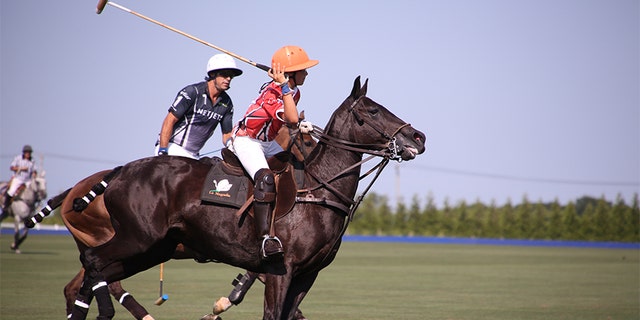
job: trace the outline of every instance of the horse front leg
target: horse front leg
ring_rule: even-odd
[[[85,320],[88,313],[89,307],[93,299],[90,280],[85,271],[83,274],[83,279],[82,283],[75,296],[75,300],[71,305],[67,305],[68,309],[68,314],[67,318],[71,320]],[[65,287],[65,296],[67,293],[67,287]],[[70,288],[69,291],[74,290]],[[71,283],[67,285],[73,285]]]
[[[19,249],[19,247],[23,241],[27,239],[28,233],[28,228],[20,228],[21,222],[20,218],[17,215],[15,219],[14,232],[14,241],[11,246],[11,249],[15,251],[15,253],[21,253]]]
[[[64,287],[63,292],[65,297],[66,305],[66,313],[69,318],[72,314],[74,306],[74,302],[82,286],[82,282],[84,277],[85,271],[84,273],[84,268],[81,268],[77,275]]]
[[[283,312],[287,295],[291,281],[290,272],[283,275],[265,274],[266,278],[264,296],[264,305],[263,320],[285,320],[290,319],[287,314]]]
[[[108,284],[109,293],[117,300],[133,315],[135,319],[149,320],[153,320],[146,309],[141,305],[137,301],[133,296],[123,289],[119,281]],[[81,268],[77,275],[64,287],[63,292],[66,303],[66,313],[69,318],[73,314],[74,303],[82,285],[85,273],[85,269]],[[80,305],[87,305],[91,302],[79,302]],[[83,298],[79,301],[88,300]]]
[[[315,281],[318,275],[318,272],[314,272],[312,273],[306,274],[296,277],[292,280],[287,294],[287,298],[285,302],[285,308],[282,313],[288,314],[288,319],[302,320],[306,319],[299,308],[299,306],[306,295],[311,288]]]
[[[108,288],[111,295],[126,309],[133,315],[135,319],[140,320],[155,320],[144,307],[129,293],[122,288],[120,281],[109,283]]]
[[[220,314],[226,311],[233,306],[240,304],[243,300],[246,294],[260,274],[249,271],[247,271],[244,275],[240,274],[231,282],[234,287],[228,296],[219,298],[214,304],[212,313],[204,316],[199,320],[217,320],[221,319]]]
[[[113,318],[115,314],[115,310],[109,294],[108,286],[101,275],[96,271],[90,268],[85,268],[84,280],[76,298],[72,311],[72,313],[68,318],[72,320],[84,320],[86,318],[91,301],[94,295],[98,304],[98,309],[99,313],[96,319],[99,320],[108,320]]]

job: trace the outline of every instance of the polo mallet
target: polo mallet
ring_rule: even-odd
[[[107,4],[124,11],[132,14],[138,17],[163,27],[212,48],[227,54],[239,60],[249,64],[260,69],[264,71],[269,71],[270,67],[265,65],[254,62],[250,60],[205,41],[172,27],[160,22],[141,14],[131,10],[118,4],[107,0],[99,0],[96,13],[99,14],[102,12]]]
[[[161,263],[160,266],[160,281],[159,294],[159,298],[155,301],[155,305],[161,305],[166,301],[167,301],[169,297],[167,294],[163,294],[163,275],[164,263]]]

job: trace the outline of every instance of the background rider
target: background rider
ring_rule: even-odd
[[[213,135],[215,129],[220,123],[222,134],[223,145],[230,139],[233,126],[233,104],[231,98],[226,92],[230,88],[231,80],[244,72],[237,67],[235,60],[227,54],[216,54],[209,59],[207,64],[205,81],[189,85],[184,88],[178,93],[163,122],[155,150],[155,155],[175,155],[198,159],[200,151],[209,138]]]
[[[32,174],[34,173],[36,169],[35,164],[32,158],[33,148],[29,145],[25,145],[22,150],[22,154],[15,157],[11,163],[10,169],[13,173],[11,180],[9,182],[7,190],[5,195],[5,199],[2,207],[3,213],[10,204],[13,198],[16,194],[18,190],[22,185],[26,185],[30,182]]]

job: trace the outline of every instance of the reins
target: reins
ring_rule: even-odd
[[[370,156],[344,169],[327,180],[322,179],[315,173],[310,171],[305,168],[304,171],[310,175],[318,184],[312,187],[297,190],[297,194],[305,194],[305,196],[296,196],[296,202],[309,203],[330,206],[335,208],[345,213],[346,218],[340,232],[340,236],[336,239],[331,248],[323,260],[327,259],[330,253],[333,252],[339,241],[344,235],[350,223],[353,219],[355,212],[372,186],[380,175],[391,159],[401,161],[399,154],[401,150],[396,143],[395,135],[410,124],[406,123],[402,124],[391,134],[362,118],[354,109],[361,100],[365,97],[361,96],[354,101],[350,106],[348,111],[353,114],[359,123],[368,125],[388,140],[387,143],[379,144],[360,144],[345,140],[336,138],[325,133],[323,129],[314,125],[314,129],[310,134],[319,141],[327,145],[349,151],[367,154]],[[375,172],[375,174],[363,192],[354,199],[347,196],[330,183],[351,172],[358,167],[374,158],[375,157],[383,157],[380,162],[358,178],[358,182]],[[327,189],[342,201],[342,203],[324,198],[317,198],[310,192],[323,188]],[[293,136],[299,132],[292,132],[292,137],[292,141],[296,140]]]
[[[324,257],[323,261],[327,259],[334,250],[346,232],[348,226],[353,219],[355,212],[390,160],[403,161],[399,154],[403,150],[396,143],[395,135],[410,124],[405,122],[399,126],[390,134],[375,124],[368,121],[357,113],[356,107],[366,96],[361,96],[352,102],[348,109],[349,113],[353,114],[359,125],[367,125],[387,139],[387,143],[367,144],[356,143],[347,140],[336,138],[325,133],[323,128],[314,125],[312,130],[309,134],[320,143],[329,146],[356,153],[368,154],[369,156],[346,168],[326,180],[304,167],[304,172],[318,183],[314,186],[297,190],[296,202],[314,204],[332,207],[344,213],[346,218],[340,231],[340,236],[336,238],[330,249]],[[375,157],[382,157],[381,161],[359,177],[358,181],[362,180],[375,172],[373,177],[362,193],[353,199],[334,187],[331,183],[342,177],[351,173],[365,163],[373,159]],[[295,144],[306,160],[308,155],[300,144],[304,140],[299,129],[290,128],[290,140],[287,148],[289,152]],[[340,200],[338,201],[314,196],[312,192],[320,189],[326,189]]]
[[[324,134],[323,129],[314,125],[314,130],[310,133],[313,137],[327,144],[350,151],[365,153],[382,157],[388,157],[393,160],[400,159],[397,155],[399,150],[394,137],[397,133],[405,127],[410,126],[410,123],[405,123],[397,128],[392,134],[388,134],[386,131],[362,118],[355,110],[356,105],[366,96],[361,96],[352,103],[348,109],[349,112],[353,114],[358,122],[368,125],[389,141],[385,144],[360,144],[351,142],[351,141],[340,139]],[[387,147],[387,151],[383,149]]]
[[[397,145],[394,136],[405,127],[411,125],[407,123],[402,124],[391,134],[360,117],[355,111],[355,107],[360,103],[365,96],[361,96],[353,101],[347,110],[354,115],[359,123],[367,124],[389,141],[382,144],[360,144],[331,136],[324,133],[324,129],[314,125],[314,129],[310,134],[319,141],[331,146],[346,150],[371,155],[366,158],[344,169],[328,180],[324,180],[316,174],[305,169],[305,171],[320,184],[309,188],[298,190],[298,193],[307,193],[306,197],[297,197],[295,201],[304,202],[310,202],[327,204],[335,207],[346,213],[350,221],[352,220],[354,213],[361,201],[387,164],[389,160],[400,160],[398,153],[400,150]],[[345,195],[330,184],[332,182],[372,159],[377,156],[382,157],[382,161],[358,178],[358,182],[377,170],[376,174],[363,193],[355,200]],[[343,202],[349,206],[325,199],[319,200],[315,199],[309,192],[313,191],[323,187],[329,190]]]

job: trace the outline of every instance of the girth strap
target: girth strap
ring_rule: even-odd
[[[323,198],[317,198],[310,194],[306,195],[308,196],[300,197],[296,197],[296,202],[303,203],[311,203],[320,205],[324,205],[333,207],[341,211],[346,215],[348,215],[350,211],[349,207],[348,207],[341,203]]]

